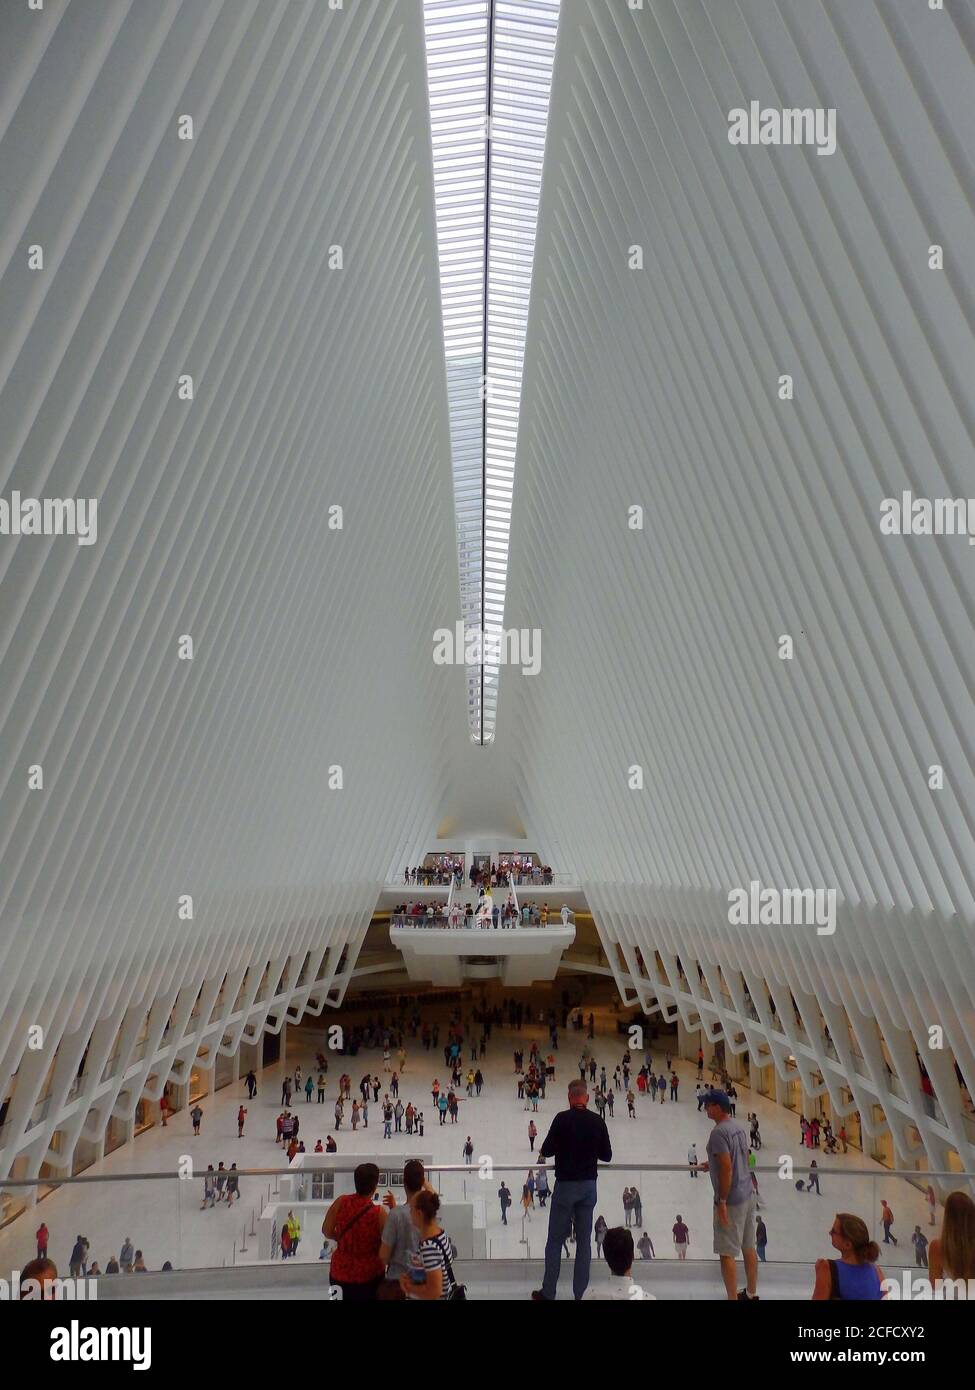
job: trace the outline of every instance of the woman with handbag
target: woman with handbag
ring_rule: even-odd
[[[329,1208],[322,1226],[323,1237],[338,1243],[330,1262],[330,1284],[342,1288],[343,1300],[372,1301],[384,1276],[384,1266],[379,1254],[387,1213],[386,1209],[372,1201],[378,1185],[379,1171],[375,1164],[364,1163],[357,1166],[354,1173],[355,1193],[338,1197]]]
[[[450,1239],[435,1220],[441,1203],[437,1193],[425,1188],[418,1193],[413,1202],[413,1220],[419,1235],[418,1251],[412,1258],[409,1272],[400,1276],[400,1286],[408,1301],[441,1301],[466,1299],[466,1287],[457,1283],[453,1272]]]

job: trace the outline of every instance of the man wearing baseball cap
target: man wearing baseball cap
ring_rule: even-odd
[[[748,1166],[749,1141],[745,1126],[730,1116],[731,1102],[725,1091],[712,1089],[705,1096],[703,1107],[714,1125],[707,1143],[707,1161],[700,1164],[700,1170],[709,1172],[714,1192],[713,1250],[720,1258],[721,1270],[729,1300],[750,1301],[757,1299],[756,1201]],[[736,1259],[740,1252],[746,1276],[746,1290],[737,1291]]]

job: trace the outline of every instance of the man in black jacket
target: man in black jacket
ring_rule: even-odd
[[[545,1256],[545,1271],[542,1288],[531,1295],[534,1300],[555,1300],[564,1242],[574,1224],[576,1243],[572,1291],[576,1300],[582,1299],[588,1286],[590,1273],[592,1224],[597,1192],[597,1163],[612,1161],[612,1151],[607,1126],[600,1117],[588,1111],[588,1091],[584,1081],[574,1080],[568,1086],[569,1109],[556,1115],[539,1152],[541,1159],[555,1157],[555,1180],[551,1199],[549,1225]]]

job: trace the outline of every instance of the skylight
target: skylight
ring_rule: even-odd
[[[528,307],[560,0],[426,0],[424,5],[460,583],[461,613],[466,630],[499,640],[503,626],[516,446]],[[494,738],[500,667],[482,662],[467,668],[468,710],[472,740],[483,745]]]

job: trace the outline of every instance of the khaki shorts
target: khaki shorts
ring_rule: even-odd
[[[753,1194],[746,1202],[727,1205],[727,1225],[722,1225],[719,1220],[718,1207],[714,1207],[713,1228],[714,1239],[713,1246],[714,1253],[720,1256],[737,1257],[741,1251],[755,1248],[757,1198]]]

